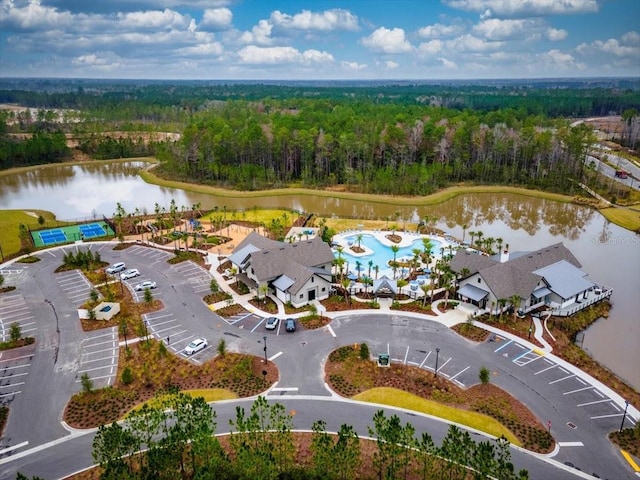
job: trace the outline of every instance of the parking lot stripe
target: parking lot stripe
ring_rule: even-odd
[[[633,470],[637,473],[640,472],[640,468],[636,463],[632,457],[626,451],[621,449],[620,452],[630,465]]]
[[[81,361],[81,365],[84,365],[90,363],[102,361],[109,359],[113,359],[118,357],[116,356],[104,356],[106,357],[102,357],[94,359],[89,359]],[[104,367],[98,367],[101,368],[107,368],[111,365],[108,365]]]
[[[436,373],[442,370],[447,363],[451,360],[451,357],[443,363],[439,368],[438,366],[438,371],[437,369]]]
[[[541,373],[545,372],[558,366],[557,364],[555,364],[551,365],[551,366],[539,371],[533,374],[536,375],[537,375]]]
[[[422,362],[419,367],[422,368],[424,364],[427,360],[429,357],[431,353],[431,351],[429,351],[428,354],[427,354]]]
[[[31,366],[29,365],[31,364],[26,364],[24,365],[20,365],[8,367],[2,367],[2,370],[5,371],[13,369],[23,368]]]
[[[569,447],[580,446],[584,446],[583,442],[577,441],[573,442],[559,442],[556,444],[560,447]]]
[[[17,386],[26,384],[24,383],[26,382],[16,382],[18,383],[13,383],[6,385],[0,385],[0,388],[8,388]]]
[[[453,380],[458,376],[463,373],[471,367],[469,366],[468,366],[461,371],[457,373],[457,374],[450,378],[450,380]]]
[[[619,413],[616,414],[612,414],[595,416],[591,416],[590,419],[600,419],[605,418],[620,417],[623,415]]]
[[[404,364],[406,365],[409,351],[410,347],[408,345],[407,347],[403,363]]]
[[[606,399],[600,400],[578,404],[577,407],[587,406],[595,404],[597,404],[605,402],[609,402],[612,400],[608,398]]]
[[[30,373],[27,372],[23,373],[11,374],[11,376],[9,377],[0,377],[0,379],[4,379],[13,378],[21,376],[24,376],[29,374]]]
[[[563,393],[563,395],[568,395],[579,392],[595,388],[592,386],[588,386],[583,388],[582,388],[566,392]]]
[[[551,382],[549,382],[549,385],[554,384],[559,382],[570,378],[575,377],[574,373],[565,377],[555,380]]]
[[[601,391],[595,390],[594,391],[595,393],[602,398],[606,397],[605,396],[605,395],[600,392]]]
[[[521,358],[525,356],[531,352],[533,350],[529,349],[520,355],[516,357],[512,360],[514,363]]]
[[[509,341],[498,348],[499,349],[494,350],[494,352],[497,352],[501,350],[513,342],[513,340],[509,340]]]
[[[114,376],[112,375],[105,375],[101,376],[91,377],[91,380],[97,380],[105,378],[110,378]],[[83,380],[81,379],[77,379],[79,380],[75,380],[75,383],[79,383]]]
[[[270,361],[272,361],[276,359],[284,353],[281,351],[277,353],[270,357],[269,358]]]
[[[231,322],[228,322],[232,325],[233,325],[238,322],[254,314],[250,313],[247,313],[247,314],[239,318],[238,319]]]
[[[330,325],[327,325],[326,327],[332,337],[336,338],[337,336],[336,334]]]
[[[6,362],[13,361],[26,358],[30,358],[34,355],[22,355],[24,356],[15,357],[10,359],[0,360],[0,362]]]
[[[4,394],[0,394],[0,397],[4,397],[14,395],[16,395],[23,392],[19,391],[14,391],[16,392],[12,392]]]
[[[101,367],[96,367],[88,369],[78,370],[78,373],[85,373],[97,370],[101,370],[103,369],[110,368],[110,365],[106,365]],[[81,379],[80,380],[81,382]]]

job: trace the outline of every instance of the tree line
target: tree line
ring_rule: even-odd
[[[571,193],[584,175],[586,151],[595,140],[589,127],[582,124],[571,127],[566,120],[554,120],[544,116],[528,116],[525,111],[508,108],[487,112],[418,105],[380,104],[370,101],[348,102],[319,99],[264,100],[259,102],[231,101],[196,115],[184,131],[180,142],[158,146],[157,156],[163,162],[158,172],[165,176],[201,183],[212,183],[231,188],[251,190],[285,186],[294,183],[313,188],[342,184],[354,191],[379,194],[426,195],[452,183],[467,182],[518,185],[539,189]]]
[[[359,478],[363,467],[362,443],[353,427],[343,423],[336,434],[329,434],[324,421],[314,421],[309,448],[310,458],[306,466],[297,463],[292,417],[281,403],[268,403],[264,397],[258,397],[248,413],[241,407],[236,407],[236,417],[230,421],[231,433],[225,439],[225,448],[215,433],[217,426],[215,413],[202,397],[194,398],[186,394],[173,392],[131,413],[125,423],[100,426],[93,444],[93,458],[102,469],[101,479],[241,479],[262,480],[274,479],[343,480]],[[375,449],[368,470],[375,471],[376,478],[387,480],[402,479],[475,479],[524,480],[528,478],[527,470],[517,471],[511,462],[508,442],[503,438],[496,441],[474,441],[469,433],[452,425],[439,447],[427,432],[418,433],[410,423],[403,424],[397,415],[387,416],[380,409],[374,416],[367,432],[375,440]]]

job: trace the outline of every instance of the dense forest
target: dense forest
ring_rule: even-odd
[[[640,83],[637,79],[528,81],[487,81],[475,84],[461,82],[377,84],[373,82],[294,82],[279,84],[200,82],[45,80],[18,81],[6,79],[0,81],[0,103],[12,103],[33,108],[34,112],[5,112],[0,115],[0,168],[57,161],[69,152],[60,148],[61,132],[73,134],[79,139],[79,150],[97,159],[156,154],[161,163],[158,173],[166,177],[247,190],[297,185],[313,188],[343,185],[350,190],[370,193],[425,195],[450,184],[464,182],[518,185],[530,188],[573,193],[577,182],[590,178],[589,166],[583,160],[595,141],[590,127],[569,121],[591,116],[623,115],[622,144],[636,150],[640,134]],[[114,130],[134,132],[166,131],[183,134],[179,142],[144,142],[136,138],[115,138],[109,134]],[[34,133],[30,140],[17,141],[16,132]]]

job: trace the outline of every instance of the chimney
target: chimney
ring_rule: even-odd
[[[509,253],[508,248],[506,248],[501,252],[500,261],[502,263],[504,263],[508,261],[509,259]]]

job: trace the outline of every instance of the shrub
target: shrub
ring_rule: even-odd
[[[87,372],[84,372],[81,377],[81,383],[83,391],[87,393],[91,392],[93,389],[93,382],[90,378]]]
[[[21,337],[21,330],[20,325],[16,322],[15,322],[11,324],[10,329],[10,341],[13,343],[17,342]]]
[[[360,348],[359,355],[362,360],[369,360],[370,356],[369,348],[367,344],[363,342],[360,346]]]
[[[221,338],[218,343],[217,347],[217,351],[220,356],[224,356],[226,352],[226,340],[225,342],[224,338]]]
[[[482,384],[484,385],[489,384],[490,380],[490,371],[487,367],[483,366],[480,369],[479,374],[479,378]]]
[[[122,381],[124,385],[128,385],[132,383],[134,380],[132,372],[130,368],[129,367],[125,367],[122,373],[121,378]]]

